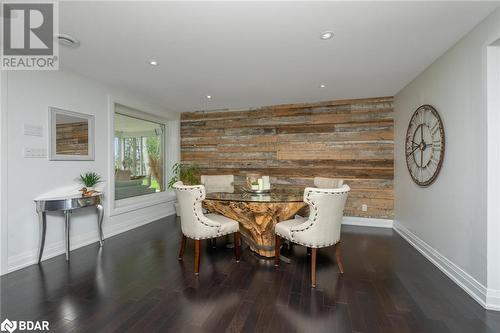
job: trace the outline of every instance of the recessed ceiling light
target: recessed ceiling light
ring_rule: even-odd
[[[324,84],[320,84],[319,88],[320,86],[320,88],[324,88],[327,86]]]
[[[71,48],[76,48],[80,46],[80,42],[75,38],[69,35],[65,34],[60,34],[56,36],[60,45]]]
[[[334,35],[335,34],[331,31],[326,31],[322,33],[321,33],[320,37],[322,40],[326,40],[331,39]]]
[[[152,66],[158,66],[159,64],[157,60],[151,59],[150,61],[149,59],[149,64]]]
[[[206,98],[208,99],[212,99],[212,96],[211,95],[207,95]]]

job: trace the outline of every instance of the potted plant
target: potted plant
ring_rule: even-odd
[[[198,165],[194,164],[185,164],[178,162],[172,168],[173,175],[170,179],[168,183],[168,188],[172,188],[174,184],[178,181],[182,181],[186,185],[200,185],[200,175],[201,171]],[[175,203],[175,207],[177,216],[180,216],[180,211],[178,203]]]
[[[79,182],[85,187],[83,189],[82,187],[82,192],[87,193],[85,192],[90,192],[95,190],[95,185],[102,182],[102,177],[98,174],[94,172],[87,172],[82,174],[81,174],[79,178]]]
[[[178,181],[182,181],[186,185],[200,185],[200,175],[201,171],[198,165],[194,164],[185,164],[178,162],[172,168],[173,175],[170,179],[168,185],[169,188],[172,188],[174,184]]]

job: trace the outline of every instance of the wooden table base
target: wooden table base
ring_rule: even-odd
[[[293,218],[298,212],[307,205],[303,202],[240,202],[230,201],[204,200],[203,207],[210,212],[220,214],[237,221],[240,223],[240,231],[245,241],[250,247],[255,252],[262,256],[269,257],[274,257],[274,228],[277,223]]]

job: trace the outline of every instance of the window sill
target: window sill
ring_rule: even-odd
[[[118,215],[142,209],[164,203],[174,202],[176,199],[175,193],[172,191],[165,191],[165,192],[149,194],[140,196],[123,199],[115,201],[112,205],[113,208],[110,213],[110,216]]]

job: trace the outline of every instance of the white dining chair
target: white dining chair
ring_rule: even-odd
[[[234,192],[234,175],[201,175],[201,184],[205,186],[206,193],[223,192],[230,192],[230,193]]]
[[[234,175],[201,175],[201,184],[205,186],[206,193],[225,192],[234,193]],[[226,246],[230,248],[234,246],[228,239],[228,236],[226,236]],[[212,248],[216,248],[216,238],[210,240]],[[204,208],[203,211],[204,213],[208,213]]]
[[[316,188],[331,189],[343,187],[342,186],[345,180],[336,178],[318,177],[314,177],[314,185]],[[306,217],[307,212],[302,212],[298,213],[299,218],[300,217]],[[308,249],[308,254],[310,254],[309,251]]]
[[[345,180],[336,178],[318,177],[314,177],[314,186],[318,188],[331,189],[343,187],[342,186]]]
[[[340,244],[340,240],[341,224],[345,205],[350,188],[348,185],[344,185],[340,188],[330,189],[323,189],[307,187],[304,191],[304,202],[308,204],[310,209],[310,213],[309,217],[299,217],[278,223],[275,228],[275,265],[279,267],[281,238],[285,239],[291,242],[311,248],[311,283],[312,287],[316,287],[316,259],[317,249],[335,245],[335,251],[337,264],[341,273],[344,273]]]
[[[204,214],[202,210],[202,202],[205,198],[206,193],[204,185],[188,186],[179,181],[173,185],[179,205],[182,235],[180,249],[178,259],[182,261],[187,238],[195,240],[195,275],[199,275],[200,257],[200,244],[202,239],[210,239],[231,234],[234,234],[234,249],[236,261],[239,262],[240,254],[240,241],[239,226],[238,222],[224,216],[217,214]]]
[[[331,189],[338,188],[342,187],[344,181],[345,180],[336,178],[318,177],[314,177],[313,183],[316,188]],[[299,215],[298,216],[306,217],[307,212],[301,212],[297,214]],[[310,252],[308,249],[308,254],[309,256]]]

